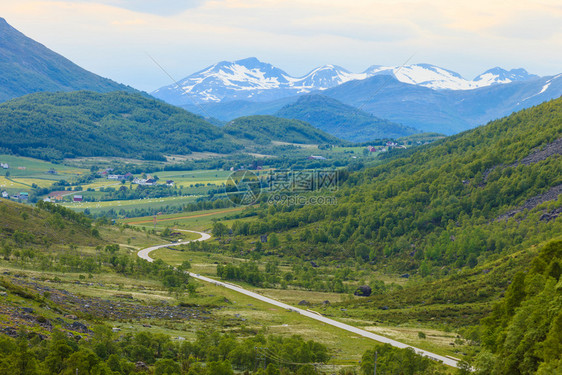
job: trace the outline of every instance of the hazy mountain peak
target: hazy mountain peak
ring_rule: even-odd
[[[494,67],[481,74],[476,77],[473,81],[482,83],[485,85],[497,84],[504,83],[508,83],[518,81],[523,81],[534,78],[538,77],[537,75],[529,74],[526,70],[522,68],[512,69],[508,71],[502,68],[498,67]]]
[[[101,92],[105,92],[118,90],[133,91],[133,89],[92,73],[78,66],[62,56],[54,52],[43,45],[29,38],[8,24],[5,19],[0,18],[0,83],[0,101],[6,100],[35,92],[50,91],[62,91],[91,90]]]
[[[329,64],[317,67],[301,77],[293,77],[273,65],[261,61],[254,56],[232,62],[224,61],[189,76],[180,81],[181,89],[171,85],[157,90],[152,94],[173,104],[184,105],[193,102],[230,102],[240,100],[255,102],[266,102],[336,87],[349,81],[360,80],[379,75],[390,75],[400,82],[429,88],[435,90],[469,90],[492,85],[526,80],[537,77],[520,68],[507,71],[498,67],[491,69],[472,80],[468,80],[455,72],[432,64],[422,63],[400,66],[392,66],[372,65],[361,73],[354,73],[338,65]]]

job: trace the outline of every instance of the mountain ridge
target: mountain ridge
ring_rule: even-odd
[[[148,98],[138,93],[115,92],[107,93],[98,93],[90,91],[77,91],[79,92],[36,93],[17,98],[0,104],[0,148],[15,154],[49,160],[58,160],[82,156],[126,156],[160,161],[164,154],[188,154],[198,151],[208,151],[222,153],[233,152],[241,147],[224,134],[221,129],[205,121],[201,117],[153,98]]]
[[[154,90],[153,95],[172,104],[183,105],[193,102],[199,103],[212,102],[216,103],[237,100],[247,100],[257,102],[270,101],[293,95],[297,95],[329,89],[353,80],[364,80],[376,75],[390,75],[401,82],[431,88],[437,90],[467,90],[499,84],[522,81],[537,78],[538,76],[530,74],[523,68],[513,69],[508,71],[498,67],[490,69],[471,80],[467,80],[457,73],[434,65],[425,63],[400,66],[386,66],[374,65],[359,73],[354,73],[336,65],[327,65],[316,67],[301,77],[293,77],[281,69],[261,61],[254,57],[233,61],[222,61],[192,74],[179,81],[180,88],[173,84]]]
[[[286,105],[274,114],[279,117],[296,119],[307,122],[319,129],[340,138],[351,141],[358,142],[363,142],[370,140],[388,138],[397,138],[414,134],[419,132],[419,130],[379,118],[373,115],[329,97],[317,94],[307,94],[299,97],[295,103]]]
[[[82,68],[66,58],[28,37],[10,25],[5,19],[0,17],[0,102],[36,92],[52,91],[65,91],[88,90],[99,92],[124,91],[133,92],[137,90],[97,75]]]

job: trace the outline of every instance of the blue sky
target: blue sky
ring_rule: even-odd
[[[522,67],[535,74],[550,75],[562,72],[562,3],[558,0],[493,1],[397,0],[390,1],[368,0],[160,0],[17,0],[0,0],[0,15],[22,32],[91,71],[143,90],[151,91],[171,82],[145,54],[150,54],[166,68],[172,76],[179,79],[221,60],[234,60],[253,56],[277,66],[294,76],[304,75],[318,65],[336,64],[355,72],[363,71],[370,65],[401,65],[414,53],[411,63],[431,63],[457,72],[469,79],[492,67],[500,66],[508,69]]]

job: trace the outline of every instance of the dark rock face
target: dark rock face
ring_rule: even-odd
[[[74,321],[70,326],[71,329],[77,332],[84,333],[88,333],[92,332],[85,324],[77,321]]]
[[[367,297],[371,295],[372,291],[372,289],[367,285],[362,285],[364,286],[360,286],[355,292],[354,295],[358,296]]]

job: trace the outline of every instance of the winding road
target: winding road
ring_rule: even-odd
[[[211,283],[215,285],[224,287],[259,300],[285,309],[324,323],[376,341],[382,343],[387,343],[398,348],[411,348],[418,354],[429,358],[433,360],[440,361],[449,366],[458,367],[458,360],[445,356],[440,355],[399,342],[347,324],[325,317],[316,312],[304,310],[264,296],[230,283],[220,281],[196,274],[188,272],[190,276],[199,280]],[[149,256],[149,252],[162,248],[186,244],[195,241],[202,241],[207,240],[212,237],[206,233],[188,230],[182,230],[180,231],[196,233],[202,236],[199,239],[181,242],[165,244],[151,247],[142,250],[138,252],[138,256],[150,262],[154,260]]]

